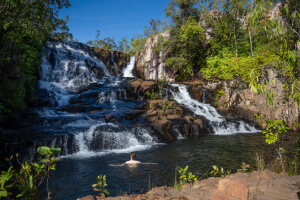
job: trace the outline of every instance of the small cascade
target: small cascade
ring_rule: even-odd
[[[40,68],[40,80],[39,82],[40,88],[46,89],[53,98],[58,106],[66,105],[74,93],[82,89],[92,83],[95,83],[100,77],[111,76],[104,64],[94,56],[90,49],[85,45],[80,43],[74,42],[67,42],[47,42],[45,48],[45,53],[48,55],[42,58],[42,64]]]
[[[250,133],[261,132],[254,127],[240,120],[230,120],[226,118],[219,114],[215,108],[208,104],[202,103],[196,100],[191,98],[186,85],[176,84],[170,84],[173,88],[169,90],[172,95],[173,99],[190,110],[196,115],[202,116],[208,120],[215,134],[220,135],[228,135],[236,133]]]
[[[118,66],[114,60],[114,55],[112,51],[111,54],[111,61],[113,62],[116,73],[116,76],[119,77],[118,70]]]
[[[86,132],[82,132],[78,133],[75,137],[80,153],[85,152],[93,151],[114,150],[128,150],[136,148],[141,148],[141,147],[145,148],[150,146],[156,144],[156,143],[152,136],[150,136],[147,130],[139,127],[135,128],[123,127],[122,128],[114,124],[108,124],[102,123],[104,124],[99,124],[91,126]]]
[[[123,72],[123,77],[134,77],[132,73],[133,68],[134,70],[135,60],[135,56],[131,56],[130,59],[130,61],[127,65]]]

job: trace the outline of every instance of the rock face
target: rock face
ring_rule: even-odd
[[[136,99],[143,99],[147,98],[146,93],[147,95],[147,92],[157,91],[158,89],[158,88],[157,84],[153,81],[145,81],[141,79],[134,79],[130,81],[129,82],[127,88],[129,96],[129,98]]]
[[[286,174],[277,174],[268,170],[260,172],[256,171],[249,174],[245,173],[237,173],[232,175],[228,175],[224,178],[211,178],[195,182],[193,185],[185,184],[181,191],[175,189],[170,187],[156,187],[149,191],[148,193],[139,195],[135,194],[129,196],[115,197],[109,197],[108,200],[112,200],[153,199],[172,200],[170,199],[186,200],[190,199],[209,200],[254,200],[258,199],[263,200],[283,200],[287,199],[292,200],[299,200],[298,195],[300,192],[299,185],[300,187],[300,176],[289,176]],[[92,200],[100,199],[100,197],[87,196],[77,200]]]
[[[165,61],[166,61],[167,52],[159,51],[161,52],[155,52],[154,48],[157,44],[159,39],[159,37],[168,38],[169,36],[169,32],[165,32],[160,34],[153,37],[148,38],[143,51],[139,54],[137,52],[136,56],[135,69],[137,75],[141,78],[147,80],[156,80],[165,78],[169,81],[174,81],[174,77],[173,70],[168,68],[166,65]]]
[[[229,116],[242,118],[248,120],[254,121],[254,122],[263,129],[266,127],[265,121],[269,119],[284,119],[285,123],[287,123],[290,129],[295,131],[299,129],[297,125],[299,121],[299,112],[297,107],[292,98],[285,100],[286,95],[283,86],[284,83],[277,77],[277,72],[271,69],[267,71],[267,74],[269,82],[268,89],[272,89],[274,92],[274,106],[267,106],[266,102],[267,100],[267,94],[254,94],[250,89],[246,89],[240,90],[238,87],[239,83],[235,81],[228,83],[224,84],[225,92],[223,96],[219,99],[217,108],[219,112],[225,113]],[[256,116],[258,112],[261,116],[262,120],[258,119],[255,119],[255,114]]]
[[[285,123],[289,126],[290,130],[296,131],[299,130],[298,124],[299,122],[299,113],[298,108],[292,99],[287,99],[282,80],[278,77],[277,72],[271,68],[266,71],[267,78],[269,81],[269,85],[266,85],[268,89],[272,89],[274,92],[274,106],[267,106],[267,93],[261,94],[254,94],[242,80],[238,79],[216,82],[206,82],[200,83],[191,87],[190,92],[200,101],[203,97],[203,88],[207,90],[207,91],[204,97],[207,103],[214,105],[216,94],[223,89],[224,93],[217,101],[217,110],[224,115],[230,117],[236,117],[248,121],[252,121],[263,130],[266,126],[266,120],[271,119],[284,119]],[[262,115],[261,120],[254,117],[258,114]]]
[[[145,113],[143,114],[143,118],[149,121],[151,128],[159,134],[164,141],[172,142],[175,141],[178,135],[182,134],[188,137],[193,136],[200,135],[205,133],[202,119],[198,118],[195,118],[191,116],[184,116],[184,110],[180,107],[176,101],[158,100],[148,100],[145,104]]]
[[[96,57],[104,63],[111,74],[111,75],[116,76],[122,76],[123,69],[130,60],[130,55],[119,51],[102,49],[97,47],[90,47]],[[115,65],[116,63],[117,67]]]

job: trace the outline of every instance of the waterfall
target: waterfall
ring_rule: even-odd
[[[111,76],[104,64],[94,56],[90,49],[85,45],[80,43],[74,42],[69,42],[47,42],[45,48],[45,52],[47,55],[42,58],[42,62],[39,73],[40,75],[40,79],[39,84],[40,88],[46,89],[49,93],[55,100],[59,106],[66,105],[71,97],[73,92],[76,92],[92,83],[97,82],[97,76]]]
[[[213,129],[214,133],[214,134],[221,135],[228,135],[236,133],[252,133],[261,132],[254,127],[240,120],[235,121],[227,119],[218,113],[216,109],[212,106],[208,104],[202,103],[194,99],[192,99],[187,89],[187,85],[175,84],[171,84],[172,88],[176,88],[178,89],[177,93],[170,89],[170,93],[172,94],[173,99],[190,110],[196,115],[198,115],[206,118],[209,122]]]
[[[112,51],[111,53],[111,61],[113,62],[116,73],[116,76],[119,77],[118,70],[118,66],[115,62],[114,59],[114,55]]]
[[[135,61],[135,56],[131,56],[130,58],[130,62],[129,62],[124,70],[123,75],[123,77],[134,77],[132,73],[133,67],[134,69]]]
[[[105,114],[113,118],[121,116],[123,112],[129,112],[139,103],[128,103],[125,80],[121,77],[113,77],[102,62],[96,58],[90,48],[84,44],[73,42],[47,42],[45,48],[45,55],[42,59],[42,64],[39,72],[40,76],[39,85],[41,89],[47,90],[49,95],[53,101],[53,105],[37,108],[36,112],[40,117],[37,121],[39,128],[53,136],[50,146],[60,144],[63,146],[56,146],[64,149],[63,154],[83,155],[88,156],[101,153],[108,151],[132,151],[147,148],[157,143],[158,140],[154,137],[145,129],[141,127],[136,127],[134,123],[130,122],[119,125],[116,121],[106,122]],[[113,52],[111,52],[111,59],[114,64],[114,68],[118,76],[118,67],[114,60]],[[64,139],[56,139],[62,137]]]

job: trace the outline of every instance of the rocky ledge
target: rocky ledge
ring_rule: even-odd
[[[214,178],[214,177],[199,181],[196,181],[193,185],[185,184],[181,191],[175,189],[170,187],[156,187],[145,194],[134,194],[127,196],[109,197],[108,200],[148,200],[152,199],[171,200],[187,200],[191,199],[208,200],[288,200],[298,200],[300,196],[300,176],[289,176],[283,173],[279,174],[266,170],[261,172],[256,171],[249,174],[245,173],[239,173],[228,175],[224,178]],[[99,197],[94,197],[90,195],[77,200],[95,200],[102,199]]]

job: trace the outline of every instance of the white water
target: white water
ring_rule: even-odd
[[[132,73],[132,71],[134,67],[135,63],[135,56],[131,56],[130,59],[130,61],[127,65],[123,72],[123,77],[134,77]]]
[[[99,124],[93,125],[87,131],[83,132],[79,132],[75,137],[79,148],[79,152],[73,155],[74,156],[86,157],[98,155],[102,155],[106,153],[121,153],[142,150],[150,148],[153,145],[158,144],[154,140],[152,136],[150,136],[147,130],[143,128],[137,128],[125,129],[121,131],[113,131],[97,130],[97,128],[104,125],[108,125],[112,127],[117,127],[117,125],[111,123],[107,124],[103,122]],[[101,139],[98,145],[102,146],[101,152],[94,152],[89,150],[91,145],[95,138]],[[139,136],[137,140],[136,134]]]
[[[115,63],[114,58],[113,52],[111,52],[111,61],[113,62],[116,73],[116,76],[119,77],[118,70],[118,65]]]
[[[118,105],[123,100],[127,99],[126,90],[121,87],[121,82],[120,78],[112,77],[103,63],[95,57],[86,45],[74,42],[50,42],[46,44],[45,50],[46,56],[42,58],[42,64],[40,68],[40,79],[39,83],[40,87],[47,90],[49,95],[53,97],[53,107],[49,108],[42,108],[36,111],[42,118],[47,118],[45,127],[51,127],[51,124],[48,124],[49,119],[55,118],[57,123],[71,119],[69,123],[61,124],[61,129],[72,130],[78,131],[74,132],[76,144],[79,150],[77,153],[68,156],[89,157],[95,155],[101,155],[110,152],[118,153],[142,150],[150,147],[156,143],[147,130],[139,127],[135,128],[124,127],[113,123],[105,123],[103,117],[95,118],[90,118],[91,116],[85,113],[79,113],[73,114],[61,111],[54,106],[64,106],[68,104],[70,99],[79,91],[92,83],[110,82],[106,86],[111,88],[99,93],[97,104],[111,103],[111,109],[107,112],[117,111]],[[109,78],[100,80],[96,76],[95,69],[101,68],[103,76]],[[113,53],[111,53],[111,58],[115,68],[118,73],[118,67],[113,58]]]
[[[47,56],[42,58],[42,63],[40,67],[40,79],[39,83],[40,87],[48,90],[50,95],[54,97],[56,102],[58,106],[62,106],[67,104],[72,96],[72,92],[77,92],[79,89],[89,85],[90,83],[97,82],[97,79],[92,71],[92,68],[101,68],[103,71],[105,76],[111,76],[107,69],[105,65],[92,54],[89,50],[87,46],[79,43],[71,42],[47,42],[45,49]]]
[[[173,92],[171,89],[170,92],[172,93],[173,99],[177,101],[178,103],[183,105],[192,111],[193,111],[194,114],[205,117],[210,123],[213,129],[214,133],[214,134],[221,135],[228,135],[238,133],[253,133],[260,132],[260,130],[257,130],[255,127],[251,126],[240,120],[236,122],[227,121],[225,117],[221,116],[216,110],[215,108],[208,104],[202,103],[196,100],[192,99],[188,92],[187,87],[186,85],[176,84],[170,84],[174,87],[177,87],[179,90],[179,92]]]

